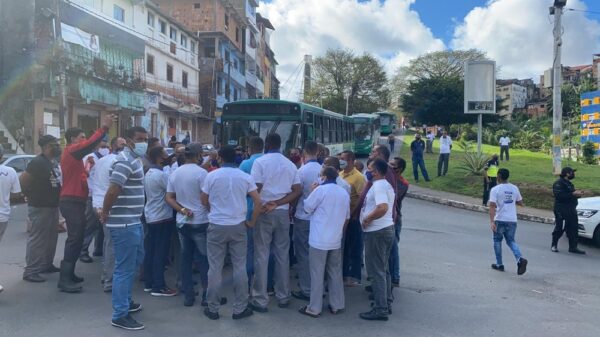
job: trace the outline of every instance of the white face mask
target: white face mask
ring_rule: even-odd
[[[108,148],[100,148],[98,151],[99,154],[103,156],[105,156],[109,154],[110,152]]]
[[[347,166],[347,162],[344,160],[340,160],[340,167],[343,171]]]

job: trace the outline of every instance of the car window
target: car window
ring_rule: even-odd
[[[16,158],[18,159],[14,159],[5,164],[7,166],[11,167],[18,173],[25,171],[26,167],[26,160],[22,158]]]

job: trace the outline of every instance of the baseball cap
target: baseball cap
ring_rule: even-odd
[[[188,144],[185,148],[185,154],[192,155],[192,154],[197,155],[203,154],[202,153],[202,144],[198,143],[190,143],[192,144]]]
[[[45,136],[41,136],[38,141],[38,145],[41,147],[43,147],[48,144],[53,142],[57,142],[58,140],[57,138],[51,135],[43,135]]]
[[[561,176],[564,176],[570,173],[574,172],[578,171],[577,170],[570,167],[564,167],[561,171]]]

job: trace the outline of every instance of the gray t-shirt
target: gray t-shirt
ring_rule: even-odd
[[[145,198],[144,193],[144,177],[143,166],[139,156],[135,155],[129,148],[125,148],[116,158],[111,171],[110,183],[116,184],[122,187],[121,193],[118,197],[111,210],[106,225],[108,227],[123,227],[130,225],[142,223],[140,219],[143,211]]]

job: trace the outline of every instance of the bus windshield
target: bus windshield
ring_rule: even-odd
[[[294,139],[297,133],[298,129],[296,122],[292,121],[255,121],[249,120],[233,121],[234,120],[224,122],[223,135],[224,145],[241,146],[246,146],[248,143],[248,139],[253,136],[258,136],[264,140],[268,134],[276,132],[281,136],[282,144],[282,150],[288,149],[294,146]]]
[[[354,132],[355,140],[361,141],[364,140],[371,140],[372,134],[371,136],[370,126],[369,124],[365,122],[366,123],[355,123],[354,126]]]
[[[391,120],[390,116],[382,115],[380,120],[381,120],[381,125],[389,125],[391,121]]]

